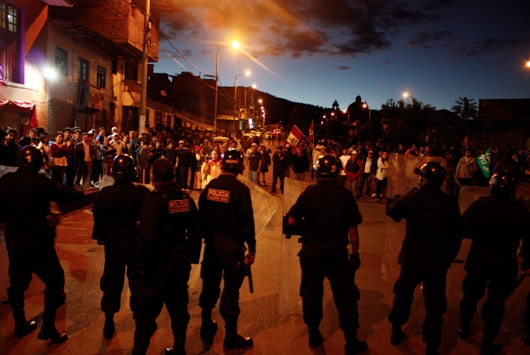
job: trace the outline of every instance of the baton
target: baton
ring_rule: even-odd
[[[253,283],[251,267],[250,265],[248,266],[247,267],[247,273],[249,286],[249,290],[251,294],[254,292]]]

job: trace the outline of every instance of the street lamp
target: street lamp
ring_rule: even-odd
[[[218,101],[218,92],[219,72],[219,68],[220,50],[227,47],[228,46],[222,46],[217,48],[216,55],[216,60],[215,81],[215,92],[214,113],[214,130],[218,129],[217,128],[217,123]],[[238,41],[233,41],[231,44],[232,48],[237,49],[241,46],[240,45]]]
[[[236,119],[238,115],[237,103],[237,83],[238,77],[245,75],[246,76],[248,76],[252,73],[248,70],[243,73],[235,75],[234,84],[234,127],[237,132],[237,123]]]
[[[263,104],[263,99],[259,98],[261,99],[258,99],[259,107],[259,115],[262,120],[262,125],[264,128],[266,124],[265,121],[265,110]]]

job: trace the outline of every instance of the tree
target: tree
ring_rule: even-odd
[[[477,105],[474,101],[474,99],[469,99],[466,97],[459,97],[459,99],[455,101],[456,105],[452,106],[451,110],[456,114],[463,120],[473,120],[478,118],[478,114]]]

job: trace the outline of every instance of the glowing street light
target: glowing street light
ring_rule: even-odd
[[[410,92],[406,91],[402,94],[403,99],[408,99],[410,96]]]
[[[215,92],[214,113],[214,130],[218,129],[217,128],[217,123],[218,101],[218,94],[219,72],[219,68],[220,50],[227,47],[228,46],[222,46],[217,48],[216,55],[216,60],[215,81]],[[239,49],[240,45],[238,41],[234,40],[233,42],[232,40],[231,47],[234,49]]]

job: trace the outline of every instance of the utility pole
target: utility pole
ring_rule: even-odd
[[[141,88],[140,99],[139,120],[138,135],[141,136],[145,129],[146,125],[146,111],[147,89],[148,65],[148,55],[150,39],[149,35],[150,13],[150,0],[146,0],[146,6],[144,23],[143,40],[142,65],[141,76],[142,74]]]

